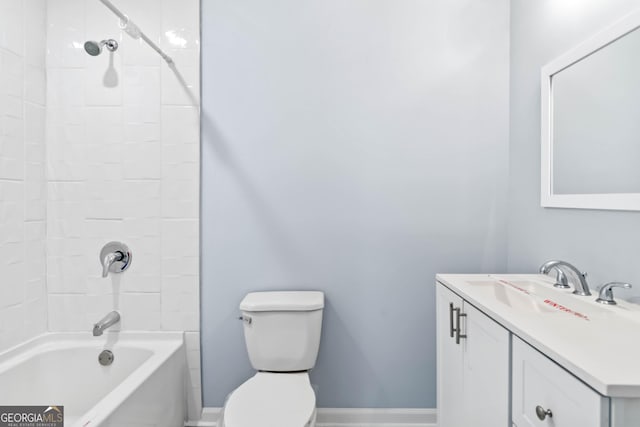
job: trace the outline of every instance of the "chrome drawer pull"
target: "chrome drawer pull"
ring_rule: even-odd
[[[467,338],[467,334],[461,334],[461,317],[465,317],[468,316],[464,313],[461,313],[461,308],[455,308],[454,311],[456,311],[456,344],[459,344],[461,338]]]
[[[449,306],[449,310],[450,330],[450,337],[453,338],[454,336],[455,329],[454,328],[454,318],[453,311],[454,313],[453,303],[450,303]]]
[[[550,409],[545,410],[543,407],[538,405],[537,407],[536,405],[536,414],[538,418],[538,419],[542,421],[546,419],[547,415],[550,419],[553,415]]]

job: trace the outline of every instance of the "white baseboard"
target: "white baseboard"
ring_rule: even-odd
[[[407,408],[318,408],[316,427],[436,427],[437,409]],[[198,421],[190,421],[184,426],[193,427],[217,427],[217,422],[223,408],[203,408],[202,419]]]

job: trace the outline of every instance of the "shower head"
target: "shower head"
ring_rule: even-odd
[[[84,43],[84,48],[87,53],[92,56],[98,56],[102,51],[103,46],[106,46],[110,52],[114,52],[118,48],[118,44],[116,40],[112,39],[104,40],[100,42],[92,41],[88,41]]]

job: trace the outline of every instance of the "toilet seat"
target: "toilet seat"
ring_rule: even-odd
[[[224,408],[224,427],[304,427],[313,424],[315,417],[315,394],[311,386],[307,372],[295,373],[275,373],[259,372],[232,392]]]

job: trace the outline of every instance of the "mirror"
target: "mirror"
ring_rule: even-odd
[[[635,12],[542,68],[542,142],[541,205],[547,207],[630,210],[640,210],[640,12]]]

